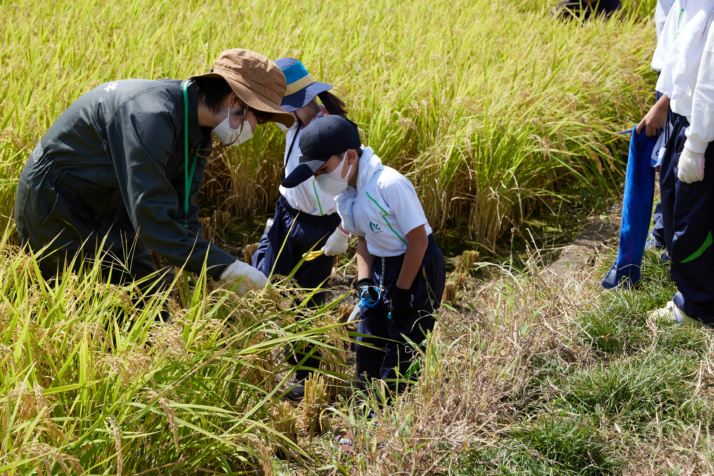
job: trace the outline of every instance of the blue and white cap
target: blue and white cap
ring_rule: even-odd
[[[332,85],[314,81],[311,75],[300,61],[292,58],[280,58],[274,62],[279,66],[285,77],[287,82],[287,87],[285,95],[281,102],[281,107],[289,112],[293,112],[305,106],[319,94],[332,89]]]

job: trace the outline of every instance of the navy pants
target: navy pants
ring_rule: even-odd
[[[299,212],[290,206],[282,195],[277,204],[272,227],[262,236],[257,250],[252,257],[252,265],[268,277],[270,273],[288,276],[301,260],[303,255],[311,249],[318,250],[323,246],[327,238],[333,233],[340,223],[340,219],[337,213],[325,216],[316,216]],[[331,275],[334,257],[322,255],[311,261],[305,261],[295,273],[294,277],[300,287],[313,289],[321,286]],[[308,356],[296,373],[297,378],[306,379],[311,370],[319,368],[319,353],[314,350],[312,345],[305,348],[287,350],[286,355],[288,363],[294,366]],[[315,306],[323,305],[326,292],[318,292],[313,296],[311,304]]]
[[[653,227],[652,234],[655,240],[654,246],[658,249],[665,248],[664,225],[663,225],[661,200],[656,204],[653,216]],[[655,98],[655,103],[662,97],[662,93],[656,91]],[[665,130],[667,127],[667,122],[659,132],[659,134],[666,134]],[[666,120],[669,121],[669,116]]]
[[[661,201],[656,204],[653,216],[653,224],[654,224],[652,232],[655,241],[654,245],[656,249],[661,249],[665,248],[664,225],[662,215],[662,205]]]
[[[572,16],[578,16],[582,13],[586,19],[592,16],[609,16],[613,13],[621,9],[621,4],[620,0],[601,0],[592,6],[587,5],[583,0],[567,0],[562,2],[558,5],[556,15],[560,18],[568,18]]]
[[[337,213],[325,216],[316,216],[299,212],[290,206],[282,195],[277,204],[273,224],[269,231],[262,236],[257,251],[253,254],[252,265],[269,277],[270,273],[286,276],[295,268],[302,258],[303,254],[311,249],[318,250],[324,245],[326,240],[335,230],[340,223],[340,219]],[[323,255],[313,260],[304,262],[293,276],[301,287],[308,288],[317,288],[331,276],[334,257]],[[315,304],[324,304],[324,293],[318,293],[314,298]]]
[[[414,297],[414,310],[411,316],[398,326],[388,318],[391,290],[395,287],[402,265],[404,255],[384,258],[376,257],[372,269],[372,279],[384,292],[378,305],[372,308],[362,307],[356,347],[356,372],[363,388],[372,379],[385,380],[394,390],[401,391],[405,388],[406,382],[397,382],[397,377],[406,375],[415,356],[414,351],[408,343],[407,338],[417,344],[421,344],[429,331],[433,329],[435,320],[433,314],[440,306],[445,284],[445,260],[432,235],[429,235],[429,242],[421,267],[410,289]]]
[[[705,152],[705,172],[703,180],[689,184],[682,182],[677,178],[678,164],[686,139],[685,131],[689,124],[685,117],[675,115],[672,137],[667,145],[660,170],[660,187],[662,202],[662,214],[665,236],[666,246],[670,256],[670,274],[676,283],[678,291],[672,301],[689,316],[705,323],[714,323],[714,250],[712,246],[712,230],[714,226],[714,147],[710,145]]]

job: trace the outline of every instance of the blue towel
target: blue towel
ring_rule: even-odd
[[[647,137],[644,130],[638,135],[633,127],[631,138],[625,184],[618,256],[602,282],[602,286],[608,289],[621,285],[630,288],[640,279],[640,271],[646,240],[651,218],[654,190],[655,171],[650,162],[651,157],[657,137]]]

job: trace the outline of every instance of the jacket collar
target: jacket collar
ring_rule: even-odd
[[[199,148],[204,150],[200,151],[196,150],[190,151],[191,153],[202,152],[197,155],[206,156],[210,153],[212,144],[210,127],[201,127],[198,121],[198,103],[197,85],[192,81],[190,81],[187,89],[188,97],[188,133],[189,149],[195,149]],[[183,114],[183,107],[181,109]],[[183,95],[182,100],[183,103]],[[182,121],[183,124],[183,116]]]

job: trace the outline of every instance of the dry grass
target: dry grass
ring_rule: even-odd
[[[391,407],[376,408],[377,420],[366,420],[348,408],[336,407],[331,427],[351,430],[355,436],[354,452],[346,461],[329,438],[323,441],[323,449],[331,454],[338,472],[353,474],[427,474],[448,473],[459,456],[474,448],[498,447],[500,440],[511,431],[513,423],[523,417],[533,393],[532,380],[539,375],[538,361],[556,359],[574,366],[591,358],[590,349],[579,347],[571,332],[572,316],[592,303],[598,291],[594,286],[582,286],[581,281],[573,279],[566,283],[558,282],[541,273],[516,277],[504,272],[502,278],[482,287],[477,295],[471,296],[471,305],[479,311],[470,312],[442,309],[438,324],[421,356],[421,376],[411,391],[398,398]]]

